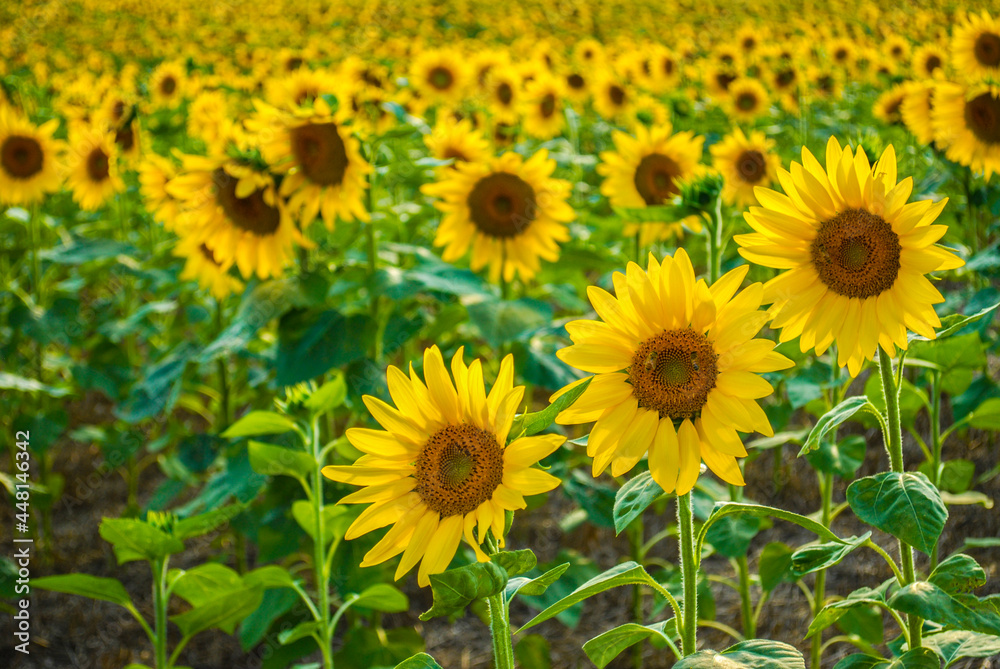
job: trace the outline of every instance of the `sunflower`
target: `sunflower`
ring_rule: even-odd
[[[683,495],[695,486],[702,460],[721,480],[734,485],[745,485],[736,458],[748,455],[737,431],[774,434],[767,417],[756,401],[772,393],[771,384],[756,374],[789,368],[794,363],[774,351],[775,342],[752,338],[769,319],[768,313],[758,310],[763,296],[762,286],[755,283],[734,297],[749,268],[744,265],[726,274],[710,288],[704,280],[697,280],[686,252],[682,249],[658,263],[650,253],[647,271],[630,262],[625,274],[614,272],[615,297],[595,286],[588,287],[588,296],[601,321],[577,320],[565,325],[574,344],[556,352],[558,357],[569,365],[596,375],[573,406],[556,417],[559,424],[596,422],[587,440],[587,455],[593,458],[593,476],[599,476],[610,464],[613,477],[626,473],[647,454],[650,473],[663,490]],[[575,382],[555,395],[553,400],[573,386]]]
[[[934,139],[934,132],[932,123],[933,101],[932,95],[935,87],[933,83],[928,81],[904,82],[905,93],[899,109],[902,120],[906,127],[916,138],[918,142],[924,145],[930,145]]]
[[[568,241],[569,233],[565,224],[576,217],[566,200],[572,187],[568,181],[550,178],[556,164],[543,148],[526,161],[518,154],[510,152],[483,162],[459,163],[436,183],[423,185],[421,192],[442,199],[434,205],[445,214],[433,242],[435,246],[444,246],[443,259],[449,262],[459,259],[472,246],[471,268],[476,271],[489,264],[490,281],[512,280],[516,272],[525,281],[540,271],[540,258],[554,263],[559,255],[558,243]]]
[[[754,195],[754,188],[758,186],[768,187],[776,180],[777,171],[781,165],[780,157],[773,152],[775,142],[759,131],[752,132],[749,138],[738,128],[720,142],[710,147],[710,151],[713,157],[713,167],[723,176],[724,182],[722,197],[728,204],[745,207],[759,203]]]
[[[317,99],[311,108],[299,108],[291,115],[262,103],[257,104],[258,117],[249,124],[251,130],[270,129],[269,133],[261,135],[260,153],[277,174],[283,174],[279,195],[288,199],[288,207],[305,228],[320,214],[328,230],[332,230],[337,219],[348,222],[355,220],[367,221],[370,217],[364,205],[364,195],[368,186],[366,177],[372,169],[361,156],[359,142],[344,125],[335,121],[329,106],[323,99]]]
[[[503,359],[497,379],[487,396],[480,359],[466,367],[461,347],[452,359],[450,377],[439,349],[434,345],[424,351],[423,381],[417,376],[411,363],[408,375],[393,365],[386,370],[389,390],[396,408],[370,395],[362,399],[383,430],[350,427],[345,434],[352,445],[365,453],[351,466],[325,466],[322,473],[332,480],[365,487],[341,499],[340,504],[370,503],[347,530],[345,539],[352,539],[390,524],[394,525],[363,558],[362,568],[379,564],[403,553],[394,577],[399,580],[419,562],[418,584],[427,587],[430,575],[444,571],[452,561],[462,538],[472,547],[480,563],[490,559],[480,546],[487,540],[487,530],[503,547],[506,512],[526,508],[524,497],[550,491],[559,485],[559,479],[533,466],[560,447],[566,438],[554,434],[518,438],[507,444],[514,417],[524,395],[524,386],[513,386],[514,366],[511,354]]]
[[[586,38],[576,43],[572,52],[572,59],[581,69],[591,70],[596,66],[602,66],[606,60],[606,55],[604,46],[598,41],[592,38]]]
[[[243,276],[247,278],[255,274],[262,279],[280,275],[292,259],[294,245],[311,246],[295,225],[287,207],[278,195],[272,177],[238,161],[225,157],[204,157],[187,155],[182,157],[182,167],[179,174],[167,183],[166,192],[182,203],[184,221],[179,224],[206,245],[219,264],[235,263]]]
[[[525,101],[523,109],[524,129],[527,134],[535,139],[546,140],[559,136],[562,132],[565,123],[564,106],[564,89],[560,80],[544,73],[525,86]]]
[[[265,89],[267,101],[272,105],[281,109],[290,110],[310,104],[324,94],[337,90],[342,90],[344,86],[338,86],[338,81],[329,71],[322,69],[312,70],[305,68],[301,68],[289,73],[285,78],[268,78]]]
[[[133,118],[131,120],[113,129],[114,139],[120,158],[128,164],[138,160],[142,152],[142,147],[143,141],[140,126],[137,119]]]
[[[847,38],[837,38],[828,46],[828,55],[831,61],[842,69],[848,71],[852,71],[857,53],[857,48],[852,40]]]
[[[937,45],[932,43],[927,43],[916,50],[913,55],[912,62],[912,66],[913,76],[917,79],[940,78],[944,78],[944,67],[947,60],[947,55],[944,49]]]
[[[952,41],[952,58],[956,71],[972,80],[987,77],[1000,78],[1000,20],[994,19],[984,10],[981,15],[970,14],[959,25],[955,26]]]
[[[189,136],[202,140],[211,152],[221,152],[224,148],[225,140],[222,121],[230,118],[229,104],[223,91],[205,91],[194,98],[189,107],[187,118],[187,131]]]
[[[650,57],[650,72],[648,77],[650,89],[655,93],[663,93],[677,86],[681,78],[681,60],[673,51],[661,45],[653,45],[652,49],[653,53]]]
[[[588,72],[582,69],[571,71],[564,76],[565,88],[566,95],[570,100],[579,104],[585,103],[590,95],[590,78]]]
[[[150,76],[148,87],[151,98],[156,108],[176,108],[183,98],[186,80],[185,70],[181,64],[174,62],[163,62],[154,70]]]
[[[756,79],[747,77],[741,77],[730,84],[725,106],[730,117],[739,121],[746,122],[754,120],[767,112],[769,105],[769,100],[767,92],[763,85]]]
[[[428,50],[421,53],[415,58],[411,66],[409,83],[420,92],[422,97],[432,102],[457,103],[461,101],[470,78],[466,60],[462,55],[451,50]]]
[[[944,150],[948,159],[968,167],[977,172],[983,172],[988,180],[993,173],[1000,172],[1000,86],[984,84],[968,86],[950,83],[940,83],[934,88],[931,120],[936,144]]]
[[[147,209],[156,221],[161,222],[167,230],[179,232],[178,226],[183,224],[184,217],[180,216],[181,208],[180,202],[167,192],[167,185],[172,178],[176,176],[177,170],[173,163],[167,159],[151,153],[145,157],[139,167],[139,175],[140,191]]]
[[[223,264],[217,260],[213,251],[194,234],[181,236],[173,255],[187,259],[180,275],[181,280],[196,280],[201,288],[210,292],[216,299],[220,300],[243,289],[243,283],[228,273],[233,261]]]
[[[802,352],[815,348],[819,355],[836,341],[839,365],[856,377],[866,359],[872,360],[879,346],[894,356],[896,347],[907,349],[907,328],[932,339],[940,322],[932,305],[944,300],[923,274],[962,266],[963,261],[946,249],[933,244],[948,230],[944,225],[932,225],[948,200],[906,203],[913,186],[912,177],[897,182],[896,156],[891,144],[873,167],[860,146],[855,153],[831,136],[826,150],[826,168],[803,146],[801,164],[792,162],[790,172],[779,169],[779,180],[787,196],[762,187],[755,191],[762,206],[752,208],[743,216],[756,233],[734,236],[742,256],[753,263],[788,270],[765,284],[764,303],[774,303],[772,328],[781,328],[781,342],[799,337]]]
[[[911,50],[910,43],[905,37],[898,35],[891,35],[887,37],[882,46],[882,50],[888,62],[892,63],[893,71],[898,71],[903,69],[909,61]]]
[[[609,70],[605,70],[596,77],[593,88],[593,106],[595,111],[608,121],[624,117],[631,110],[633,103],[633,95],[628,86]]]
[[[897,84],[880,95],[874,104],[873,109],[874,116],[888,125],[902,123],[901,106],[907,92],[907,88],[901,84]]]
[[[424,135],[424,142],[434,158],[441,160],[454,159],[453,166],[444,166],[449,169],[460,162],[476,163],[486,161],[492,154],[488,143],[479,132],[473,129],[472,124],[468,119],[457,120],[450,116],[446,115],[440,118],[430,134]]]
[[[0,105],[0,203],[12,205],[29,204],[40,201],[49,193],[59,190],[61,170],[57,157],[62,148],[62,142],[52,138],[59,124],[58,119],[53,119],[38,127],[19,115],[12,107]]]
[[[609,198],[613,207],[639,208],[664,204],[680,192],[679,183],[698,173],[704,139],[688,131],[672,134],[672,125],[667,123],[650,129],[640,126],[636,127],[636,138],[616,130],[612,136],[617,151],[602,151],[597,172],[605,178],[599,191]],[[655,241],[683,235],[682,222],[666,221],[659,223],[628,223],[623,232],[626,237],[639,233],[642,247]],[[690,217],[684,220],[695,233],[701,229],[698,217]]]
[[[522,95],[522,80],[520,75],[514,67],[507,65],[499,65],[492,68],[489,73],[486,84],[486,104],[495,122],[512,124],[518,121]]]
[[[724,100],[729,94],[729,88],[739,77],[735,70],[728,66],[716,64],[710,66],[704,71],[703,80],[709,95],[716,100]]]
[[[96,128],[79,125],[74,128],[70,141],[70,159],[67,175],[67,184],[72,191],[73,198],[83,210],[95,211],[117,192],[124,190],[124,183],[119,175],[117,147],[112,134]]]

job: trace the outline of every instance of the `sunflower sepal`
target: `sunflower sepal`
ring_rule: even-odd
[[[486,599],[503,592],[508,582],[508,574],[502,566],[492,562],[479,562],[435,574],[429,576],[433,599],[432,607],[418,616],[421,621],[426,621],[443,616],[460,615],[467,606],[480,599]]]

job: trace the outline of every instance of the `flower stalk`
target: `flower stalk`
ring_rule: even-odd
[[[681,632],[682,654],[686,657],[696,652],[697,642],[696,638],[697,624],[697,587],[698,561],[695,551],[695,543],[693,513],[690,492],[677,496],[677,509],[683,593],[682,618],[679,628]]]

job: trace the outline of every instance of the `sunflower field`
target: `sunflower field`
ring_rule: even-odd
[[[0,480],[0,667],[53,669],[577,669],[1000,669],[1000,237],[1000,7],[980,0],[876,3],[859,0],[530,0],[514,3],[473,0],[22,0],[0,4]]]

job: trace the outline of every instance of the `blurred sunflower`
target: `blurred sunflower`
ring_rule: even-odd
[[[932,224],[948,200],[906,203],[914,186],[911,177],[897,183],[896,156],[891,144],[873,167],[860,146],[855,153],[831,136],[826,150],[826,168],[803,146],[801,164],[792,162],[790,172],[779,170],[779,179],[787,195],[761,188],[755,192],[762,207],[753,207],[743,215],[755,233],[734,236],[742,256],[753,263],[787,270],[764,285],[764,303],[774,303],[772,328],[781,329],[781,342],[799,337],[802,352],[815,348],[818,356],[836,341],[839,364],[856,377],[866,360],[872,360],[879,346],[893,356],[896,348],[907,349],[907,328],[932,339],[941,323],[932,305],[944,299],[924,276],[927,272],[958,268],[964,261],[935,243],[947,230],[947,226]]]
[[[613,207],[639,208],[664,204],[680,192],[680,182],[698,174],[704,138],[687,131],[672,134],[672,125],[667,123],[650,129],[640,126],[636,127],[636,138],[617,130],[611,135],[617,150],[601,152],[597,173],[605,177],[599,192],[608,197]],[[640,235],[640,245],[645,246],[655,241],[683,235],[683,222],[696,232],[702,229],[698,217],[689,217],[683,221],[668,221],[637,224],[629,221],[623,231],[624,236]]]
[[[746,122],[752,121],[768,112],[769,100],[767,92],[763,85],[756,79],[747,77],[741,77],[731,83],[729,87],[725,105],[729,116],[737,121]]]
[[[67,183],[72,192],[73,199],[84,211],[95,211],[117,192],[124,190],[124,183],[119,175],[117,148],[112,134],[93,127],[77,125],[70,136],[70,149],[68,162]]]
[[[738,431],[774,434],[767,417],[756,401],[774,392],[770,384],[757,374],[791,367],[794,363],[774,351],[774,341],[753,338],[769,319],[769,313],[758,310],[764,293],[761,285],[755,283],[734,297],[749,268],[744,265],[726,274],[711,287],[703,280],[697,280],[686,252],[682,249],[658,263],[650,253],[647,270],[629,262],[626,273],[614,272],[615,297],[595,285],[588,287],[588,296],[601,321],[577,320],[565,325],[574,344],[556,352],[558,357],[567,364],[596,376],[574,405],[556,418],[561,425],[596,422],[588,438],[587,455],[594,458],[592,472],[596,478],[610,465],[613,477],[625,474],[646,455],[652,477],[665,491],[684,495],[695,486],[702,460],[721,480],[734,485],[745,485],[737,459],[747,455]],[[552,396],[552,401],[575,385],[578,381]]]
[[[472,246],[471,268],[476,272],[488,264],[491,281],[512,280],[516,273],[525,281],[540,271],[540,259],[554,262],[559,256],[558,243],[568,241],[569,233],[566,224],[576,216],[566,201],[571,187],[568,181],[550,178],[557,164],[547,157],[547,151],[541,150],[525,161],[516,153],[506,153],[483,162],[457,164],[436,183],[423,185],[421,192],[442,199],[434,205],[445,214],[435,237],[434,246],[445,246],[442,256],[445,261],[454,262]]]
[[[265,88],[267,102],[276,107],[287,110],[309,105],[322,95],[338,90],[338,98],[343,94],[344,88],[329,71],[322,69],[312,70],[305,68],[300,68],[292,72],[283,78],[267,78]]]
[[[654,45],[650,63],[649,86],[654,93],[663,93],[677,86],[681,77],[681,65],[679,57],[671,50],[661,45]]]
[[[186,73],[182,65],[176,62],[163,62],[151,73],[148,85],[149,93],[155,108],[176,108],[183,98],[186,80]]]
[[[609,70],[605,70],[596,77],[592,89],[594,110],[605,119],[609,121],[623,117],[630,111],[633,101],[633,96],[626,84],[622,81]]]
[[[589,82],[589,75],[585,75],[583,70],[574,70],[564,76],[566,94],[569,99],[579,104],[584,104],[590,95]]]
[[[703,72],[703,81],[707,90],[709,95],[715,100],[720,101],[726,98],[729,94],[730,85],[739,78],[735,70],[728,66],[716,64],[707,67]]]
[[[992,18],[985,9],[980,15],[970,13],[964,20],[954,27],[951,52],[955,70],[971,80],[981,79],[987,77],[1000,78],[1000,20]]]
[[[262,279],[280,275],[293,258],[294,244],[310,247],[311,243],[303,237],[278,193],[271,176],[241,162],[225,157],[205,157],[185,155],[178,175],[166,184],[167,193],[182,203],[182,225],[211,251],[216,262],[222,265],[234,262],[245,279],[255,274]]]
[[[415,58],[411,66],[409,80],[410,85],[417,89],[423,98],[433,102],[456,103],[460,102],[465,93],[469,78],[469,73],[465,58],[453,50],[425,50]]]
[[[606,59],[605,47],[597,40],[592,38],[587,38],[577,42],[572,51],[572,58],[577,65],[583,69],[591,70],[596,66],[603,66]]]
[[[768,187],[772,184],[781,165],[780,157],[773,152],[775,144],[774,140],[766,138],[763,132],[757,131],[752,132],[749,138],[738,128],[718,143],[711,146],[710,151],[713,157],[713,167],[723,176],[724,182],[722,197],[727,204],[745,207],[758,203],[753,190],[758,186]]]
[[[499,65],[492,68],[487,78],[486,89],[487,98],[486,104],[495,122],[512,124],[518,121],[522,95],[521,93],[522,85],[521,77],[515,68],[511,66]]]
[[[180,275],[180,279],[197,281],[201,288],[210,292],[216,299],[220,300],[243,289],[243,283],[229,273],[232,261],[225,264],[220,263],[211,249],[195,234],[181,235],[174,252],[174,256],[186,258],[185,266]]]
[[[916,79],[943,78],[945,72],[944,67],[947,60],[947,55],[944,49],[937,45],[932,43],[926,43],[917,49],[914,53],[912,59],[912,69],[913,75]]]
[[[126,164],[133,165],[139,158],[142,152],[143,139],[139,123],[137,119],[133,118],[132,119],[113,129],[115,143],[120,157]]]
[[[934,131],[931,119],[933,104],[932,96],[935,85],[930,81],[904,82],[905,93],[899,109],[901,118],[906,127],[916,138],[918,142],[924,145],[930,145],[934,139]]]
[[[911,52],[910,42],[904,36],[892,34],[888,36],[883,43],[882,50],[886,58],[892,65],[893,71],[902,71],[908,63]]]
[[[541,140],[547,140],[560,135],[565,124],[564,103],[564,89],[560,80],[552,76],[546,74],[538,77],[526,85],[524,99],[523,116],[524,130],[531,137]]]
[[[394,578],[400,579],[419,562],[418,585],[427,587],[430,575],[444,571],[451,562],[463,537],[482,563],[490,558],[481,548],[490,530],[499,546],[503,547],[506,512],[527,507],[523,497],[547,492],[558,486],[559,479],[533,466],[559,448],[566,438],[554,434],[516,438],[507,445],[514,416],[523,398],[524,386],[513,386],[514,368],[512,355],[505,356],[492,389],[486,395],[481,360],[465,366],[461,347],[452,359],[450,376],[438,347],[425,349],[422,381],[410,365],[409,376],[393,365],[386,372],[389,390],[396,408],[370,395],[362,398],[372,415],[384,429],[348,428],[346,438],[364,454],[351,466],[324,466],[323,475],[333,480],[364,487],[340,500],[344,504],[370,503],[347,530],[345,538],[349,540],[388,525],[394,525],[364,557],[361,567],[380,564],[402,553]]]
[[[468,119],[457,120],[447,115],[441,118],[435,125],[433,131],[429,134],[424,135],[424,142],[433,157],[442,160],[455,159],[453,165],[445,167],[450,168],[460,162],[467,162],[474,163],[486,161],[492,154],[488,143],[481,134],[474,130],[471,123]]]
[[[229,104],[223,91],[204,91],[194,98],[189,107],[187,118],[187,133],[192,137],[200,139],[206,144],[210,152],[223,152],[226,139],[222,121],[230,118]]]
[[[52,137],[59,125],[58,119],[53,119],[37,127],[17,113],[13,108],[0,104],[0,203],[11,205],[30,204],[42,200],[46,194],[59,190],[61,181],[61,170],[58,158],[64,144]]]
[[[948,159],[969,167],[974,171],[984,173],[987,180],[993,173],[1000,172],[1000,85],[978,84],[970,86],[948,83],[940,83],[934,88],[931,120],[936,144],[944,150]]]
[[[247,126],[252,130],[270,129],[269,134],[261,136],[260,152],[276,174],[284,175],[280,188],[280,196],[288,199],[287,206],[304,228],[320,214],[328,230],[332,230],[337,219],[349,222],[355,220],[367,221],[369,217],[364,200],[370,166],[361,156],[360,143],[343,124],[336,123],[328,104],[321,98],[310,108],[299,108],[290,114],[260,102],[256,106],[258,114]]]
[[[183,225],[184,218],[180,216],[180,202],[167,192],[167,184],[177,173],[177,169],[170,160],[154,154],[148,154],[139,166],[140,195],[142,195],[146,208],[156,221],[162,223],[167,230],[179,232],[177,225]]]
[[[898,84],[880,94],[873,107],[873,113],[875,117],[887,124],[902,124],[901,106],[907,92],[907,88],[903,84]]]

